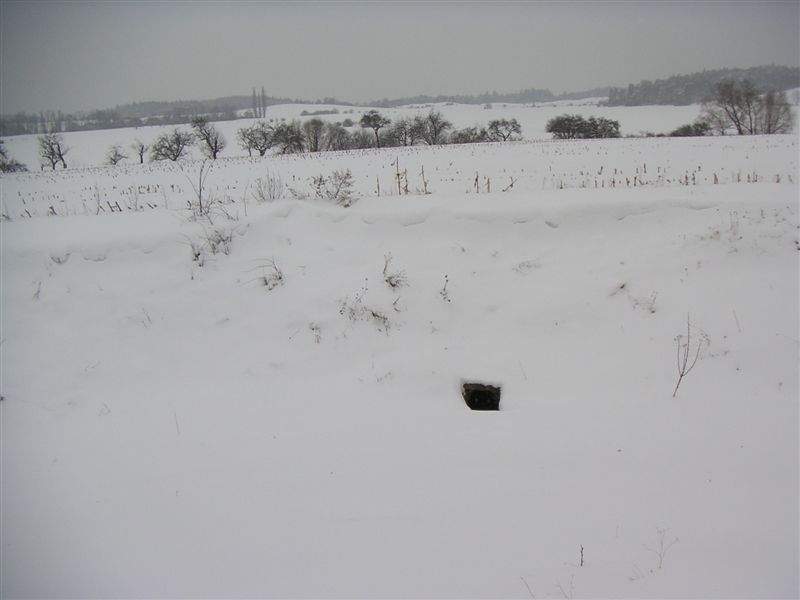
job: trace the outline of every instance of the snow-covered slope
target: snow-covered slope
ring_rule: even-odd
[[[440,111],[458,128],[476,125],[485,125],[493,119],[516,118],[521,124],[524,138],[528,140],[550,139],[545,130],[547,120],[565,113],[607,117],[620,121],[622,134],[637,134],[643,131],[663,133],[695,120],[701,111],[698,105],[684,106],[600,107],[578,101],[569,101],[558,104],[552,103],[541,106],[513,104],[494,104],[490,110],[478,105],[444,104],[428,104],[378,110],[392,119],[424,115],[431,109]],[[136,138],[148,144],[160,134],[173,128],[166,126],[147,127],[77,132],[68,132],[63,134],[66,145],[71,148],[66,160],[71,167],[89,167],[103,165],[109,145],[119,144],[125,151]],[[367,108],[327,105],[311,105],[294,104],[272,106],[267,109],[266,119],[284,120],[319,118],[326,121],[342,121],[348,118],[357,123]],[[36,135],[6,137],[5,142],[10,155],[34,170],[39,170]],[[236,145],[236,130],[252,123],[251,118],[216,123],[229,143],[221,156],[228,157],[242,157],[247,153]],[[304,116],[300,113],[337,109],[339,114]],[[193,151],[195,158],[201,155],[196,147]]]
[[[409,151],[398,156],[412,181],[412,194],[389,196],[397,152],[337,153],[262,161],[220,160],[209,179],[225,202],[211,223],[189,219],[190,187],[181,172],[160,165],[5,177],[0,181],[10,222],[2,222],[2,595],[6,597],[184,596],[395,597],[796,597],[798,593],[798,208],[796,137],[490,145]],[[351,167],[362,199],[348,209],[313,200],[243,203],[254,177],[271,170],[297,189],[307,189],[308,176]],[[143,210],[96,214],[88,191],[84,214],[80,190],[94,185],[123,206],[126,186],[161,186]],[[471,412],[460,397],[463,380],[502,385],[500,412]],[[690,315],[690,355],[701,342],[703,353],[674,396],[677,336],[685,333]],[[218,231],[231,237],[227,251],[212,252],[206,241]],[[424,164],[433,194],[415,195]],[[402,274],[403,285],[393,289],[384,281],[386,273]],[[270,265],[273,259],[284,275],[278,286]],[[479,194],[470,185],[479,170]]]

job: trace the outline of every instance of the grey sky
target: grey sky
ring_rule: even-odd
[[[549,88],[555,92],[579,90],[607,84],[622,84],[711,68],[772,63],[797,65],[800,60],[800,15],[797,2],[636,3],[341,3],[309,4],[185,2],[89,3],[1,2],[0,112],[102,108],[135,100],[205,98],[249,92],[251,87],[263,85],[269,95],[314,98],[331,95],[353,101],[431,93],[474,93],[488,90],[511,91],[529,87]]]

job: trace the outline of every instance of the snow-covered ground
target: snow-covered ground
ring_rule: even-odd
[[[2,177],[2,242],[2,597],[614,597],[798,597],[798,579],[798,172],[796,135],[763,137],[536,142],[219,160],[209,175],[209,189],[221,201],[211,224],[185,210],[199,163],[132,165]],[[251,195],[256,179],[271,173],[301,193],[311,176],[351,168],[360,200],[348,209],[311,199],[257,204]],[[463,380],[502,385],[500,412],[472,412],[461,398]],[[125,131],[72,133],[76,164],[89,163]],[[677,336],[685,333],[690,315],[690,357],[702,342],[700,358],[674,396]],[[394,173],[408,170],[410,194],[398,195]],[[467,115],[459,125],[504,113],[497,107]],[[231,237],[214,254],[208,242],[218,234]],[[402,285],[393,289],[383,279],[386,274],[399,274]],[[693,119],[686,113],[658,130]],[[423,166],[431,195],[421,194]]]
[[[495,103],[490,110],[480,105],[443,104],[428,104],[378,110],[392,119],[425,114],[432,109],[441,111],[456,128],[487,124],[491,119],[516,118],[522,126],[523,137],[528,140],[543,140],[552,137],[545,132],[546,122],[556,116],[566,113],[606,117],[619,120],[623,135],[638,134],[644,131],[659,133],[668,132],[681,125],[693,122],[700,114],[700,105],[680,106],[603,107],[594,105],[598,99],[563,101],[539,106]],[[90,167],[104,164],[107,150],[111,145],[120,144],[127,151],[133,139],[139,139],[148,144],[163,132],[171,130],[172,126],[145,127],[63,133],[65,143],[71,149],[67,156],[68,167]],[[304,120],[314,118],[335,122],[349,118],[357,123],[367,108],[326,105],[313,105],[292,104],[271,106],[267,110],[266,119]],[[35,135],[6,137],[5,142],[10,155],[34,170],[38,170],[40,163]],[[252,118],[216,123],[229,143],[221,155],[225,157],[242,157],[248,154],[236,144],[236,130],[252,123]],[[338,109],[338,114],[300,116],[303,111],[309,112]],[[194,157],[200,157],[199,148],[192,150]]]

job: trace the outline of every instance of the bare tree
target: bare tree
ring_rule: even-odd
[[[110,165],[115,166],[127,157],[122,151],[121,147],[118,145],[112,145],[109,149],[106,155],[106,162]]]
[[[361,119],[360,122],[361,127],[367,129],[372,129],[375,136],[375,146],[380,148],[379,130],[387,126],[391,123],[391,120],[385,117],[375,110],[371,110],[364,114]]]
[[[444,118],[440,112],[432,111],[425,117],[425,130],[423,134],[423,138],[428,145],[436,145],[444,143],[445,139],[445,135],[448,130],[452,128],[452,124]]]
[[[139,159],[140,164],[143,164],[145,155],[149,147],[142,142],[142,141],[137,139],[131,144],[131,148],[135,151]]]
[[[266,152],[275,145],[274,137],[275,129],[264,120],[254,123],[249,129],[248,136],[253,149],[257,151],[261,157],[265,156]]]
[[[724,116],[728,126],[734,127],[739,135],[755,133],[757,122],[757,108],[759,93],[751,81],[738,82],[733,80],[723,80],[716,85],[712,99],[706,103],[706,110],[712,114],[714,110],[717,117]]]
[[[305,138],[307,150],[310,152],[317,152],[323,149],[323,134],[325,130],[325,124],[320,118],[313,118],[303,122],[302,129]]]
[[[505,119],[493,120],[489,122],[488,129],[489,138],[493,141],[509,141],[518,140],[521,133],[521,127],[518,121],[514,118],[509,120]]]
[[[712,133],[716,135],[724,135],[730,126],[730,122],[725,111],[717,105],[711,102],[707,102],[703,105],[700,120],[708,124]]]
[[[401,146],[409,146],[413,145],[411,130],[414,122],[407,118],[402,118],[395,121],[392,125],[388,133],[394,144]]]
[[[185,157],[190,147],[194,144],[195,137],[189,132],[176,128],[161,135],[152,143],[150,151],[152,161],[166,160],[177,161]]]
[[[253,129],[251,126],[246,126],[238,129],[236,135],[237,141],[240,147],[248,152],[248,156],[252,157],[252,153],[255,148],[255,143]]]
[[[769,91],[760,98],[760,131],[765,134],[788,133],[792,131],[794,123],[794,116],[787,100],[785,92]]]
[[[197,138],[202,143],[202,152],[208,158],[215,160],[226,145],[226,141],[224,137],[214,125],[208,122],[207,117],[198,116],[192,120],[191,125]]]
[[[50,163],[51,167],[54,171],[59,162],[65,170],[67,166],[65,160],[65,155],[69,152],[69,147],[65,146],[61,135],[55,132],[51,132],[40,136],[37,139],[39,149],[39,153],[42,159]]]
[[[726,80],[717,84],[712,98],[704,104],[703,118],[715,132],[724,133],[727,129],[734,128],[739,135],[783,133],[791,131],[794,124],[793,114],[784,93],[771,90],[764,93],[748,80],[740,81]]]
[[[412,119],[409,130],[409,135],[411,143],[410,145],[413,145],[424,140],[427,129],[427,124],[426,120],[423,116],[417,115]]]

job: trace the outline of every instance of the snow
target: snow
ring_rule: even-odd
[[[669,132],[681,125],[693,122],[700,114],[700,105],[679,106],[605,107],[595,106],[597,99],[553,102],[535,106],[519,104],[493,104],[491,109],[484,109],[482,105],[440,104],[427,104],[378,110],[392,119],[428,114],[431,109],[441,111],[456,128],[488,124],[490,120],[515,118],[521,123],[524,138],[528,140],[543,140],[552,137],[544,131],[548,120],[565,113],[611,118],[620,121],[622,135],[637,134],[646,131],[657,133]],[[148,144],[165,131],[171,130],[175,126],[150,126],[146,127],[63,133],[65,144],[72,149],[67,156],[68,167],[85,167],[100,166],[105,162],[106,152],[111,145],[118,144],[131,156],[129,162],[137,159],[129,149],[130,143],[137,138]],[[290,104],[267,107],[265,119],[285,120],[318,118],[325,121],[340,122],[348,118],[357,123],[368,107],[304,104]],[[39,166],[36,135],[11,136],[5,139],[8,154],[35,171]],[[247,154],[236,144],[236,130],[253,123],[255,119],[238,119],[215,123],[228,141],[228,147],[221,153],[222,157],[241,157]],[[300,116],[303,111],[309,112],[338,109],[339,114]],[[199,148],[192,151],[194,158],[200,158]]]
[[[198,163],[132,165],[2,177],[2,242],[2,597],[576,597],[794,597],[798,596],[798,176],[796,135],[685,140],[647,139],[582,142],[534,142],[219,160],[210,174],[211,189],[225,202],[211,223],[193,220],[186,209]],[[309,176],[351,168],[361,199],[348,209],[311,199],[244,203],[255,177],[271,171],[297,190],[307,190]],[[693,346],[703,333],[710,342],[674,397],[676,337],[690,314]],[[471,412],[459,394],[465,379],[502,385],[500,412]],[[201,267],[189,250],[217,228],[233,234],[229,255],[206,253]],[[75,154],[90,157],[97,142],[130,131],[76,133]],[[284,272],[284,283],[268,291],[259,280],[271,258]],[[383,281],[384,255],[408,283],[395,291]],[[409,173],[411,194],[397,195],[394,160]],[[124,211],[95,213],[94,184],[106,202],[119,202]],[[388,319],[388,328],[365,310],[352,322],[341,306],[363,306]],[[141,189],[142,211],[127,210],[130,185]],[[658,569],[658,527],[669,547]],[[419,194],[422,165],[433,194]]]

